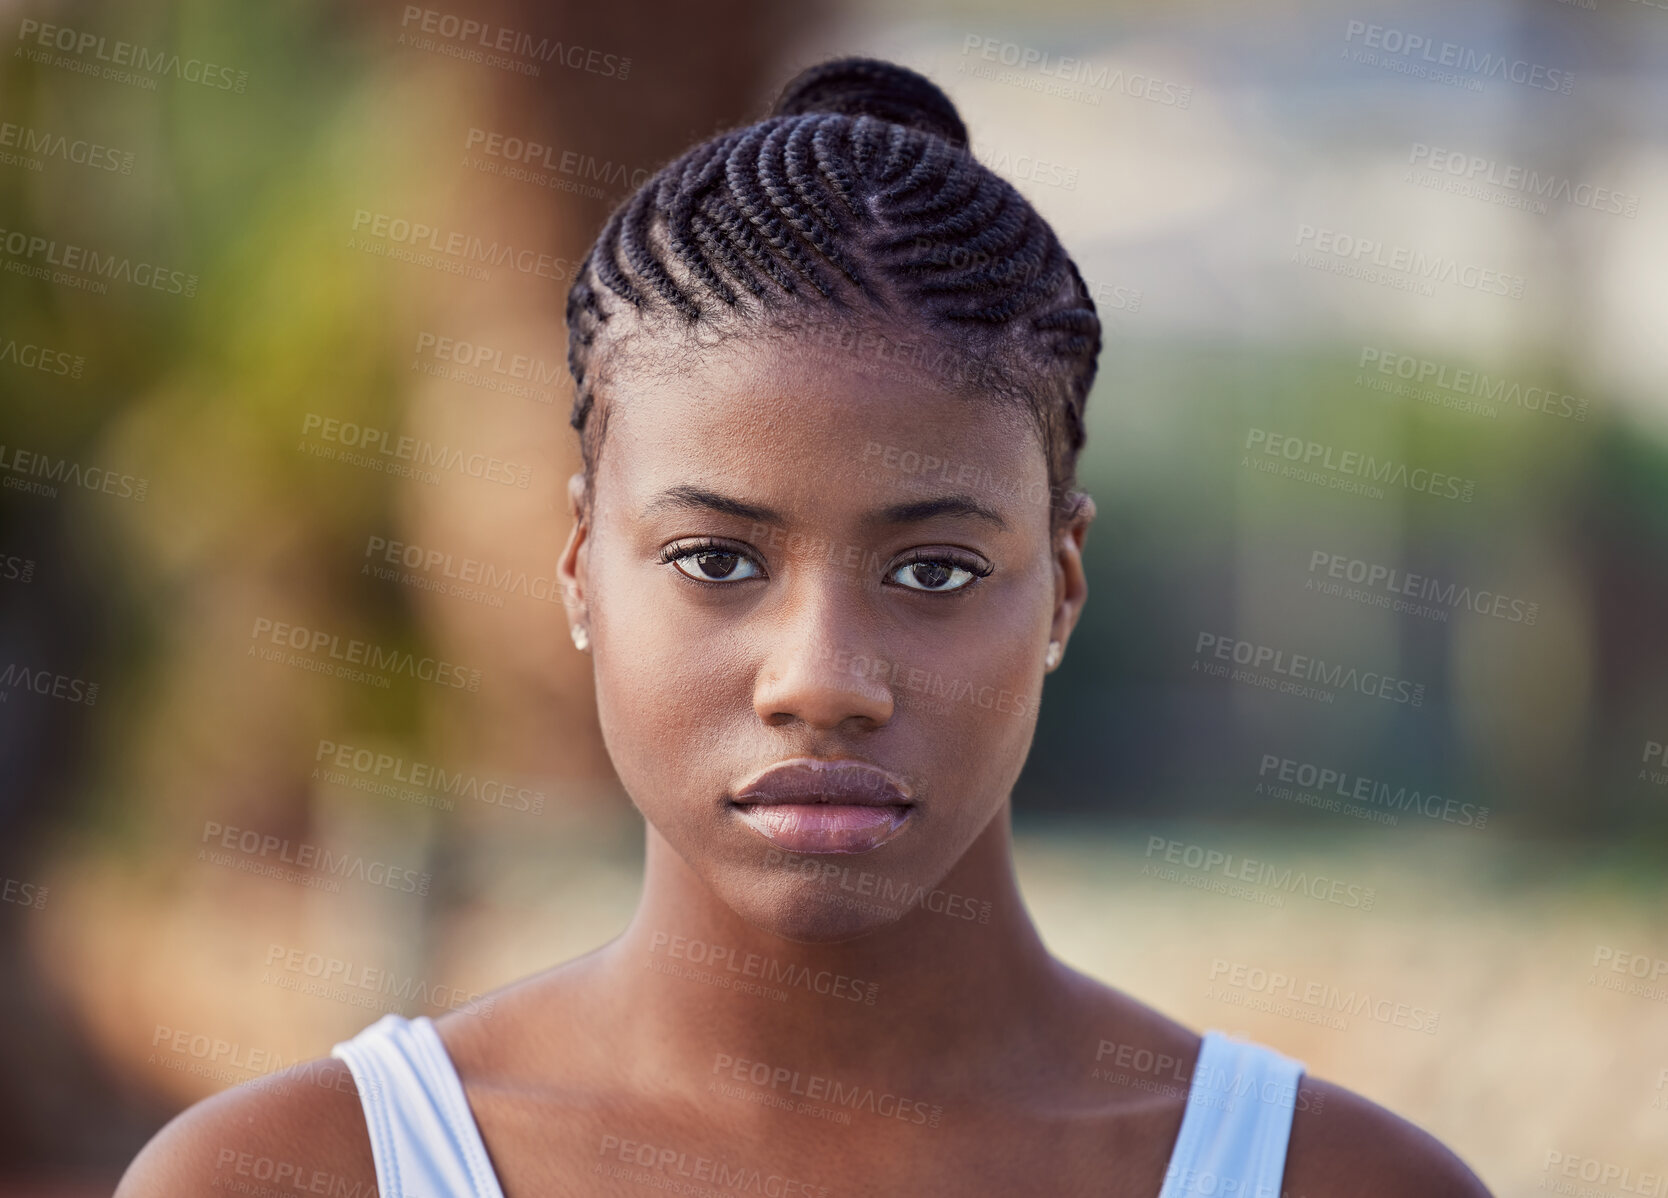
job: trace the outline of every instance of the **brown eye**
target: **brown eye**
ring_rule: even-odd
[[[710,582],[729,582],[758,576],[757,566],[742,554],[733,551],[710,549],[689,550],[670,559],[680,572],[693,579]]]
[[[908,589],[939,593],[961,590],[976,576],[975,572],[954,561],[945,559],[924,558],[908,562],[894,569],[891,577]]]

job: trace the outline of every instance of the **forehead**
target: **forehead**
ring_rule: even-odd
[[[604,495],[639,500],[667,486],[688,481],[738,496],[801,504],[816,510],[864,506],[875,493],[967,492],[997,510],[1012,510],[1047,486],[1047,462],[1030,416],[1017,403],[948,389],[926,371],[778,340],[730,341],[688,357],[687,368],[672,372],[627,371],[613,379],[607,437],[599,465]]]

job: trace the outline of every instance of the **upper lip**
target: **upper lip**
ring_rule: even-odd
[[[912,788],[900,778],[879,766],[850,758],[832,759],[801,757],[772,764],[738,787],[732,801],[739,803],[766,804],[812,804],[819,803],[864,806],[908,805],[912,802]]]

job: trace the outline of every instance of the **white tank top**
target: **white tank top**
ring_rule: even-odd
[[[356,1081],[371,1141],[380,1198],[504,1198],[459,1078],[431,1019],[388,1014],[332,1049],[331,1055],[345,1061]],[[1302,1063],[1265,1046],[1206,1031],[1191,1079],[1187,1104],[1158,1198],[1228,1194],[1240,1198],[1278,1198]]]

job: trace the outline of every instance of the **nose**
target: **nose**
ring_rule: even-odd
[[[770,634],[771,644],[759,668],[754,695],[755,710],[762,722],[773,727],[799,722],[820,730],[879,727],[890,721],[895,707],[889,677],[891,663],[876,648],[871,626],[864,616],[860,597],[832,594],[837,588],[802,580],[806,591]]]

